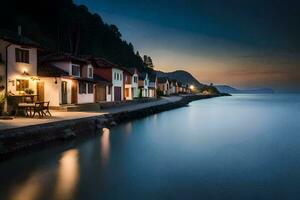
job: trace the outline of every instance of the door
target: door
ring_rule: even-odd
[[[73,104],[77,104],[78,100],[77,102],[78,87],[78,82],[75,80],[72,81],[71,94],[71,103]]]
[[[44,82],[37,82],[37,101],[42,102],[44,101]]]
[[[102,101],[106,101],[106,86],[104,86],[96,85],[95,90],[95,101],[97,102]]]
[[[121,87],[114,87],[114,100],[117,101],[121,101]]]
[[[67,104],[67,82],[66,81],[62,81],[61,86],[62,100],[62,104]]]
[[[130,89],[129,88],[125,88],[125,97],[128,98],[129,98],[129,91]]]

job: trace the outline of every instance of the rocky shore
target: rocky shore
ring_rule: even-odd
[[[0,134],[0,160],[14,155],[21,151],[36,148],[47,145],[47,144],[64,142],[73,139],[80,138],[102,133],[102,128],[108,128],[117,124],[139,118],[145,117],[157,113],[185,106],[192,101],[223,96],[228,96],[228,94],[223,94],[219,95],[198,95],[184,96],[181,100],[174,102],[169,102],[165,104],[148,107],[131,111],[125,111],[112,114],[106,114],[90,117],[72,120],[68,120],[49,123],[29,126],[18,128],[9,129]]]

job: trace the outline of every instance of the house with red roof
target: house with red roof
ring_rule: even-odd
[[[138,70],[135,68],[130,68],[128,69],[124,69],[124,96],[126,100],[131,100],[138,97],[139,93],[138,86]]]
[[[91,62],[91,63],[94,69],[94,74],[98,76],[98,77],[102,77],[105,80],[111,84],[105,88],[101,88],[96,86],[96,97],[99,93],[99,96],[106,96],[105,100],[109,102],[112,101],[120,101],[124,100],[124,82],[123,78],[124,74],[124,69],[121,67],[103,58],[95,58],[91,57],[87,59]]]

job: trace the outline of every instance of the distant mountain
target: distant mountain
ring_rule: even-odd
[[[226,85],[218,85],[214,86],[221,92],[223,93],[238,94],[244,93],[247,94],[263,94],[267,93],[269,94],[274,93],[274,90],[270,88],[262,88],[250,89],[242,90],[244,89],[239,89]]]
[[[173,72],[168,72],[156,71],[157,77],[167,77],[171,79],[175,79],[180,82],[184,84],[194,85],[195,87],[199,89],[203,87],[205,85],[201,83],[194,77],[189,72],[182,70],[178,70]]]
[[[238,93],[242,93],[242,91],[237,89],[230,86],[224,85],[217,85],[215,86],[220,92],[224,93],[228,93],[233,94]]]

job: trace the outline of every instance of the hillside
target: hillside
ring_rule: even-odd
[[[181,82],[185,84],[193,85],[197,88],[199,89],[203,87],[203,84],[201,83],[194,77],[188,72],[182,70],[178,70],[173,72],[168,72],[156,71],[158,77],[167,77],[171,79],[176,79],[176,80]]]
[[[122,35],[116,26],[103,22],[101,16],[90,12],[86,6],[74,4],[72,0],[45,0],[41,1],[31,0],[22,1],[18,0],[1,1],[1,9],[0,16],[2,20],[0,25],[0,29],[5,29],[17,32],[17,25],[22,25],[22,34],[41,44],[44,49],[44,54],[53,51],[84,55],[90,55],[103,57],[117,64],[127,67],[135,66],[141,70],[144,70],[143,60],[135,50],[132,44],[122,39]]]
[[[270,94],[274,93],[274,90],[270,88],[264,88],[248,89],[239,89],[226,85],[217,85],[215,86],[220,92],[224,93],[237,94]]]

